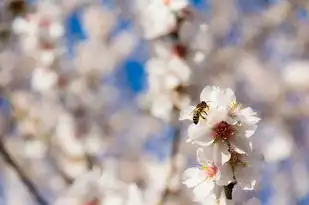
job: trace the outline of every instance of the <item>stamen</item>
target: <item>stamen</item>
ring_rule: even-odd
[[[202,165],[202,169],[203,169],[208,179],[209,178],[213,178],[217,175],[218,171],[218,167],[214,165]]]
[[[231,138],[235,136],[235,130],[233,126],[224,121],[221,121],[221,122],[214,126],[215,127],[211,130],[213,131],[213,135],[216,139],[217,140],[225,141],[230,139]]]

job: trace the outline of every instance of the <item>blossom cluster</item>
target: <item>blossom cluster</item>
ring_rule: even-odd
[[[148,90],[143,99],[149,107],[150,113],[154,116],[165,121],[169,121],[174,118],[175,110],[182,109],[190,104],[191,99],[185,89],[191,84],[192,72],[192,64],[199,65],[203,62],[210,47],[209,42],[207,27],[204,23],[198,21],[194,17],[194,13],[187,0],[137,1],[137,9],[141,17],[140,21],[145,39],[151,40],[152,44],[153,56],[147,61],[145,66],[148,77]]]
[[[188,168],[184,173],[184,184],[190,188],[193,188],[194,197],[194,201],[202,203],[209,203],[209,200],[213,200],[218,204],[223,204],[219,201],[224,191],[226,199],[232,199],[227,194],[228,189],[237,183],[243,190],[253,190],[256,184],[261,166],[261,158],[253,146],[251,138],[257,128],[257,124],[260,119],[254,111],[249,107],[245,107],[236,101],[236,97],[232,89],[228,88],[224,89],[214,86],[207,86],[201,91],[200,98],[201,103],[197,106],[191,106],[181,111],[180,120],[194,120],[188,129],[188,135],[189,137],[187,141],[198,146],[197,155],[198,167]]]

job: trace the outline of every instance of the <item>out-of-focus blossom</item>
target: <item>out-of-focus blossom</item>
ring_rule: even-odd
[[[95,168],[91,171],[81,176],[77,179],[69,190],[68,193],[61,198],[57,200],[55,204],[59,205],[65,203],[69,200],[75,204],[81,204],[90,203],[97,200],[100,204],[131,205],[143,205],[143,198],[141,193],[138,187],[134,184],[127,185],[121,182],[116,179],[112,170],[107,170],[101,173],[101,171]]]
[[[292,62],[288,63],[284,69],[283,74],[283,79],[287,84],[290,87],[296,89],[305,89],[309,87],[309,62],[305,61],[295,61],[297,62]]]
[[[196,168],[191,168],[184,172],[185,179],[184,183],[189,187],[195,187],[193,191],[195,197],[195,201],[202,203],[209,195],[213,195],[219,204],[220,202],[220,197],[223,187],[229,186],[232,183],[238,183],[244,190],[253,190],[259,177],[261,165],[261,157],[253,151],[251,137],[255,131],[260,118],[257,117],[255,112],[249,107],[245,108],[237,102],[234,92],[230,89],[221,89],[215,86],[206,86],[202,91],[200,95],[201,102],[196,107],[190,106],[181,111],[180,116],[180,120],[188,119],[193,121],[188,130],[189,139],[187,141],[203,147],[203,149],[198,148],[197,153],[197,157],[200,164],[203,162],[207,164],[212,163],[211,169],[206,165],[200,169]],[[215,173],[219,173],[216,180],[212,180],[215,186],[208,185],[200,191],[201,184],[208,182],[209,174],[208,169]],[[214,189],[217,193],[210,194]]]
[[[140,13],[141,24],[143,28],[145,38],[150,39],[156,38],[160,36],[165,35],[175,30],[177,25],[177,18],[179,14],[182,10],[188,6],[188,0],[150,0],[148,1],[137,1],[137,9]]]

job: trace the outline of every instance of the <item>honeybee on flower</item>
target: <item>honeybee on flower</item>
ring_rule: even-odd
[[[242,108],[236,101],[236,97],[234,93],[231,89],[221,89],[215,86],[206,86],[201,93],[200,98],[201,101],[209,102],[209,108],[207,114],[207,120],[200,121],[198,124],[191,124],[188,129],[188,142],[212,149],[215,156],[219,156],[215,160],[218,165],[222,165],[230,159],[231,155],[229,151],[230,146],[233,146],[237,153],[246,153],[251,151],[252,147],[251,141],[249,139],[255,132],[257,122],[260,120],[256,115],[251,108]],[[195,108],[191,106],[181,111],[180,120],[188,119],[192,121],[192,111]]]
[[[257,117],[257,113],[253,111],[250,107],[245,107],[236,101],[236,97],[233,91],[229,88],[224,89],[214,86],[206,86],[202,91],[200,97],[201,102],[197,107],[191,106],[181,111],[180,116],[180,120],[188,119],[193,122],[188,129],[188,134],[189,138],[187,141],[200,146],[197,151],[198,162],[201,164],[201,168],[190,168],[186,170],[184,174],[185,178],[184,182],[189,188],[193,187],[194,200],[204,204],[211,196],[215,198],[214,204],[222,204],[220,198],[223,188],[232,183],[238,183],[242,189],[250,190],[254,189],[257,180],[261,165],[261,159],[257,153],[253,150],[252,141],[250,138],[254,133],[260,118]],[[196,116],[200,117],[206,107],[207,113],[201,116],[202,120],[196,122]]]

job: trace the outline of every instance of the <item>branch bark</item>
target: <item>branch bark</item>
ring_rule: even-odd
[[[40,193],[35,185],[22,170],[13,159],[6,148],[4,144],[3,140],[0,139],[0,154],[4,161],[10,165],[15,171],[18,175],[23,184],[24,184],[32,196],[34,197],[38,204],[43,205],[48,205],[48,203]]]

